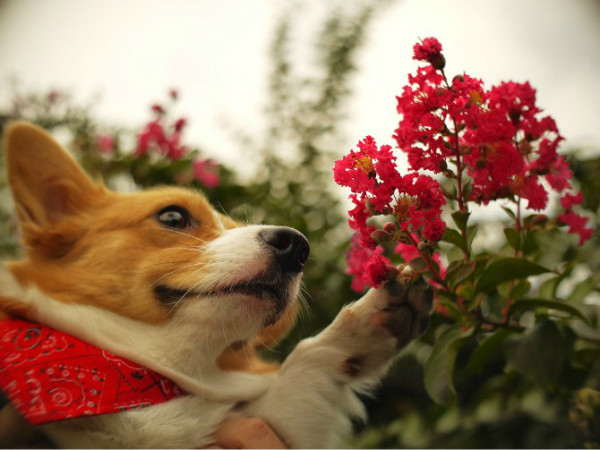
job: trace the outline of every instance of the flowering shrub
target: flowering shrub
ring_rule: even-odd
[[[349,225],[356,232],[347,255],[348,271],[353,277],[352,288],[359,292],[368,286],[376,287],[385,280],[395,278],[405,263],[413,267],[415,275],[427,278],[435,291],[436,309],[448,324],[438,337],[425,368],[425,385],[432,398],[442,404],[451,404],[457,400],[452,381],[452,369],[458,341],[503,329],[521,333],[533,332],[537,326],[554,327],[554,321],[526,325],[519,319],[524,311],[544,312],[544,317],[564,313],[570,318],[589,319],[575,306],[557,298],[555,289],[547,298],[541,298],[527,278],[552,273],[547,282],[560,283],[565,277],[560,268],[547,268],[536,261],[544,251],[537,244],[536,235],[551,233],[567,224],[569,233],[577,234],[580,246],[592,237],[594,230],[587,226],[588,219],[576,212],[576,206],[583,201],[582,194],[571,185],[572,173],[564,157],[557,153],[558,144],[563,140],[554,121],[536,105],[536,93],[529,83],[504,82],[487,89],[481,80],[464,74],[447,79],[441,44],[434,38],[427,38],[414,46],[414,59],[424,62],[397,98],[397,111],[402,116],[393,137],[399,149],[407,155],[409,171],[401,175],[390,145],[378,146],[371,135],[359,142],[357,148],[335,163],[334,178],[337,184],[350,188],[353,207],[349,212]],[[474,252],[473,245],[478,226],[470,222],[472,205],[488,205],[499,201],[511,222],[503,229],[507,245],[498,252]],[[551,190],[560,195],[559,213],[549,213]],[[507,360],[518,370],[523,368],[522,357],[507,351]]]
[[[169,103],[165,105],[157,103],[153,104],[150,108],[153,118],[143,126],[142,130],[136,135],[136,145],[131,161],[136,164],[132,173],[143,175],[138,177],[139,183],[143,180],[150,164],[163,179],[165,183],[183,184],[193,182],[197,183],[204,188],[216,188],[220,182],[218,163],[212,160],[206,160],[198,157],[198,151],[192,151],[182,142],[184,130],[187,124],[186,118],[180,117],[173,120],[170,116],[171,107],[178,100],[179,94],[177,90],[171,89],[169,93]],[[106,139],[111,137],[104,134],[100,139]],[[156,183],[154,176],[151,183]]]

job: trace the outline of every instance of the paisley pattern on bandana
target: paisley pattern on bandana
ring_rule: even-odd
[[[59,331],[40,324],[14,319],[0,320],[0,389],[7,395],[13,406],[33,425],[78,417],[120,412],[162,403],[183,395],[183,391],[172,381],[153,371]]]

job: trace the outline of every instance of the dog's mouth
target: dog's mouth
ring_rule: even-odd
[[[276,322],[286,308],[291,299],[290,291],[291,279],[287,279],[276,282],[268,282],[260,280],[251,280],[240,282],[210,290],[204,290],[182,289],[172,288],[166,285],[158,285],[154,287],[154,293],[156,297],[160,302],[174,311],[184,300],[199,297],[213,297],[233,295],[238,295],[252,297],[268,305],[268,315],[264,320],[263,326],[269,326]]]
[[[154,287],[154,296],[163,304],[170,307],[175,307],[181,302],[190,298],[226,296],[238,294],[239,295],[253,297],[261,301],[265,301],[273,304],[277,310],[283,310],[289,301],[291,280],[291,277],[278,277],[274,280],[269,280],[257,279],[242,281],[208,290],[188,289],[173,288],[167,285],[162,284]]]

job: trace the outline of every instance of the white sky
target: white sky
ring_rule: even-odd
[[[222,125],[223,118],[252,135],[260,136],[268,72],[268,47],[277,18],[285,8],[294,5],[299,24],[295,49],[309,48],[315,35],[315,27],[328,11],[324,1],[243,0],[0,0],[0,81],[15,75],[25,87],[36,89],[67,88],[81,101],[102,94],[94,112],[109,123],[139,126],[148,118],[148,105],[166,98],[167,89],[177,87],[183,95],[178,110],[189,119],[188,141],[206,149],[215,158],[235,166],[243,152]],[[349,141],[340,143],[340,155],[369,133],[381,143],[389,143],[398,121],[395,98],[406,81],[406,74],[415,70],[416,62],[411,60],[412,47],[419,37],[435,36],[443,43],[448,75],[465,72],[484,79],[488,86],[502,80],[529,81],[538,89],[538,104],[555,119],[568,144],[588,146],[587,152],[600,153],[600,2],[593,0],[399,0],[376,17],[358,61],[360,70],[354,81],[355,95],[348,108],[349,119],[344,128]],[[300,65],[309,63],[306,50],[297,52]],[[0,101],[6,100],[6,92],[0,92]]]

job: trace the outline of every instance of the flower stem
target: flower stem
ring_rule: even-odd
[[[410,233],[406,233],[406,237],[410,240],[411,245],[415,246],[426,263],[429,271],[436,282],[440,284],[448,293],[450,290],[445,281],[440,275],[439,271],[433,263],[429,255],[426,253],[418,249],[418,244],[415,240]]]
[[[522,231],[523,229],[521,221],[521,201],[522,197],[519,195],[518,197],[516,209],[515,228],[517,232],[518,240],[518,244],[515,249],[515,257],[521,256],[522,252]]]

